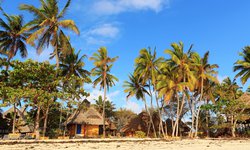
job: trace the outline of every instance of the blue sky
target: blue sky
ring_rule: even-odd
[[[65,19],[69,18],[75,21],[81,32],[80,37],[69,32],[72,44],[76,49],[81,49],[83,54],[90,56],[101,46],[107,46],[110,56],[120,56],[113,68],[112,73],[117,76],[120,80],[115,87],[111,88],[108,97],[115,103],[117,107],[124,107],[129,108],[137,112],[141,110],[143,105],[135,99],[126,100],[122,85],[128,74],[133,71],[134,60],[138,55],[140,49],[150,47],[156,47],[158,55],[168,57],[162,52],[166,49],[170,48],[170,43],[182,41],[188,49],[189,45],[194,43],[194,50],[203,55],[206,51],[210,50],[210,62],[220,65],[218,78],[221,80],[228,76],[233,78],[235,74],[232,69],[234,62],[240,58],[238,54],[244,46],[249,45],[250,35],[250,13],[249,8],[250,4],[250,0],[243,0],[239,1],[235,0],[72,0],[72,3]],[[2,8],[9,14],[23,14],[28,22],[31,16],[23,11],[18,10],[18,6],[22,3],[32,4],[38,6],[40,0],[3,0]],[[51,48],[47,49],[39,56],[36,54],[35,49],[29,47],[29,54],[28,58],[30,58],[40,61],[48,60]],[[100,94],[99,88],[94,89],[88,84],[86,88],[92,95],[91,99]],[[89,69],[93,68],[92,62],[86,59],[86,68]],[[63,6],[67,0],[60,0],[60,5]],[[244,87],[249,86],[249,81]],[[16,59],[21,59],[17,55]],[[52,64],[56,61],[51,60]]]

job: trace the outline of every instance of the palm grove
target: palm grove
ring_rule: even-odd
[[[128,119],[122,122],[120,117],[126,114],[135,115],[129,111],[121,109],[114,114],[108,112],[105,107],[107,102],[107,107],[114,111],[114,106],[106,98],[107,93],[112,86],[118,81],[118,78],[111,74],[112,66],[119,57],[110,57],[106,48],[102,47],[88,59],[93,62],[94,68],[90,71],[84,69],[85,65],[84,60],[86,56],[75,50],[66,31],[70,30],[79,35],[80,33],[74,21],[69,19],[65,19],[65,15],[69,8],[71,0],[68,0],[63,8],[59,8],[57,0],[40,0],[40,7],[27,4],[20,5],[19,9],[33,14],[33,18],[25,24],[22,15],[9,15],[1,8],[2,16],[0,20],[0,65],[1,69],[0,78],[0,91],[1,107],[13,106],[14,112],[12,119],[12,132],[15,133],[15,127],[17,126],[16,113],[20,111],[17,106],[24,105],[31,108],[28,116],[22,116],[23,119],[34,124],[34,131],[38,139],[41,133],[48,136],[47,126],[52,125],[57,126],[54,130],[65,134],[66,127],[62,125],[69,115],[85,108],[82,99],[88,97],[89,93],[84,90],[84,83],[92,83],[94,87],[99,87],[104,93],[97,102],[96,106],[102,114],[103,118],[110,119],[114,119],[118,129],[128,122]],[[170,49],[165,49],[166,58],[157,56],[156,51],[150,48],[140,50],[139,55],[135,60],[134,71],[129,76],[129,80],[124,82],[124,92],[127,93],[127,99],[134,97],[144,103],[145,111],[149,117],[147,127],[148,129],[147,136],[155,137],[180,136],[182,133],[181,125],[183,120],[191,120],[187,123],[190,128],[188,135],[191,137],[196,137],[200,135],[210,136],[223,135],[229,134],[235,137],[236,129],[237,124],[243,124],[249,122],[250,102],[247,92],[243,92],[241,87],[236,83],[235,79],[240,78],[244,86],[250,75],[250,48],[247,46],[240,55],[243,58],[234,63],[234,69],[237,73],[234,79],[227,78],[220,83],[217,79],[217,73],[218,64],[209,64],[209,51],[202,56],[192,50],[192,45],[186,50],[183,43],[171,43]],[[53,47],[53,52],[48,57],[56,59],[56,65],[45,62],[37,62],[30,59],[23,62],[12,59],[19,53],[23,58],[27,57],[29,52],[27,48],[28,45],[35,47],[39,55],[43,50],[47,50],[49,46]],[[249,133],[249,128],[244,128],[236,133],[245,134]],[[157,115],[160,121],[157,125],[153,116]],[[103,119],[103,134],[105,137],[105,120]],[[52,113],[61,115],[51,117]],[[168,126],[166,120],[171,120]],[[41,126],[44,131],[40,131]]]

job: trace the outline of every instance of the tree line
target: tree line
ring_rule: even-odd
[[[56,107],[60,106],[58,122],[59,129],[62,129],[63,117],[67,118],[68,115],[83,108],[83,103],[82,98],[88,97],[89,93],[85,91],[84,86],[87,83],[99,88],[105,92],[102,98],[102,109],[100,108],[103,118],[107,118],[105,111],[106,95],[109,89],[114,86],[119,79],[110,73],[114,63],[119,57],[110,57],[106,48],[102,47],[88,59],[93,62],[94,67],[91,71],[86,70],[84,60],[87,55],[81,55],[81,51],[76,51],[70,41],[70,37],[66,34],[66,30],[72,31],[79,35],[80,33],[74,21],[69,19],[65,19],[65,15],[69,8],[72,0],[67,0],[65,5],[61,10],[58,5],[58,0],[41,0],[39,7],[27,4],[20,5],[19,9],[30,13],[34,16],[26,24],[22,15],[9,15],[1,7],[0,30],[0,65],[1,69],[0,78],[0,98],[2,102],[1,106],[13,106],[15,114],[18,110],[17,106],[24,104],[31,107],[34,111],[34,124],[37,138],[39,138],[39,134],[40,123],[43,122],[43,135],[45,137],[49,112]],[[239,55],[243,58],[234,63],[234,70],[237,74],[234,79],[227,78],[220,83],[217,78],[218,72],[217,73],[218,64],[209,64],[209,51],[202,56],[198,53],[192,50],[192,44],[186,51],[183,42],[171,44],[170,48],[164,51],[167,57],[158,57],[155,49],[148,48],[140,50],[139,55],[135,60],[134,67],[134,71],[128,76],[129,80],[124,82],[124,91],[127,95],[128,99],[134,96],[139,100],[144,102],[145,110],[149,116],[149,130],[153,130],[154,137],[180,136],[180,122],[185,118],[191,119],[189,137],[197,137],[201,131],[207,136],[213,136],[220,133],[228,133],[226,129],[230,129],[229,134],[235,137],[236,127],[237,123],[242,123],[249,119],[249,99],[245,98],[248,94],[237,83],[235,79],[240,78],[243,85],[246,83],[250,75],[250,49],[247,45]],[[50,46],[54,48],[49,57],[56,59],[56,66],[47,62],[37,62],[30,59],[23,62],[13,59],[19,52],[22,58],[28,57],[27,45],[34,46],[38,54]],[[159,127],[156,129],[152,115],[155,111],[160,119]],[[168,134],[168,129],[164,123],[167,118],[171,118],[171,135]],[[12,132],[15,133],[15,121],[13,121],[13,127]],[[105,137],[105,120],[103,120],[104,135]],[[68,110],[66,114],[63,113],[63,109]],[[25,120],[30,119],[23,116]],[[16,120],[14,115],[12,120]]]

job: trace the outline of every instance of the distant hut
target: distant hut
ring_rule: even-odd
[[[179,126],[179,132],[180,130],[179,134],[182,136],[187,136],[189,131],[190,131],[190,127],[185,123],[182,121],[180,121]],[[164,130],[167,128],[168,135],[171,135],[172,133],[172,123],[174,126],[175,122],[176,121],[172,121],[172,120],[168,118],[164,123],[163,126],[164,126]]]
[[[26,119],[25,116],[27,116],[27,112],[25,111],[26,107],[22,107],[19,111],[19,109],[16,109],[16,127],[15,132],[18,133],[24,134],[31,133],[32,133],[34,128],[33,125],[29,125],[25,120]],[[14,113],[14,107],[11,107],[11,108],[4,112],[3,114],[3,118],[9,120],[7,119],[11,118],[11,114]]]
[[[106,129],[108,134],[112,136],[116,136],[117,132],[117,128],[115,124],[115,123],[110,120],[106,121],[108,122],[108,126],[107,129]]]
[[[139,115],[133,118],[122,128],[121,128],[120,132],[124,134],[127,137],[133,137],[135,136],[135,132],[137,131],[141,131],[145,133],[147,133],[149,120],[148,114],[145,112],[141,112]]]
[[[76,114],[71,115],[69,118],[67,122],[67,126],[69,133],[69,134],[72,138],[73,136],[86,137],[97,137],[103,133],[103,118],[100,114],[94,107],[90,106],[86,111],[82,110],[81,110]],[[107,125],[108,125],[107,121],[106,124]]]

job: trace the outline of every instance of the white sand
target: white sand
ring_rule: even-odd
[[[250,139],[244,140],[202,140],[192,140],[170,141],[138,141],[128,140],[108,142],[107,141],[101,142],[99,141],[96,143],[84,141],[72,141],[72,143],[39,143],[17,144],[4,144],[0,142],[0,150],[26,150],[30,149],[35,150],[54,150],[58,149],[63,150],[94,150],[98,149],[103,150],[158,150],[162,149],[167,150],[250,150]]]

